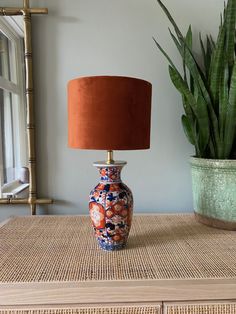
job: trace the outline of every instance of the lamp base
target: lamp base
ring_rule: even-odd
[[[99,169],[100,175],[100,182],[91,192],[89,206],[90,215],[97,240],[100,247],[101,248],[107,251],[119,250],[125,247],[128,237],[131,225],[133,209],[133,198],[131,190],[121,181],[120,174],[122,169],[126,162],[118,161],[111,164],[106,164],[106,162],[95,162],[93,165]]]

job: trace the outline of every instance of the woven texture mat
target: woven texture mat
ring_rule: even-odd
[[[219,230],[208,227],[197,223],[192,215],[175,215],[137,216],[133,220],[131,232],[127,248],[121,251],[113,252],[106,252],[99,249],[95,240],[89,217],[73,216],[50,216],[20,217],[14,218],[0,228],[0,282],[35,282],[70,281],[119,280],[164,279],[222,278],[236,278],[236,232]]]

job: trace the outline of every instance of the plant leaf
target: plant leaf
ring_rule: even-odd
[[[215,51],[211,60],[210,71],[209,79],[210,85],[211,94],[213,99],[214,109],[217,114],[217,104],[219,100],[219,89],[220,81],[222,73],[224,70],[224,65],[222,61],[224,54],[226,28],[224,23],[220,31],[217,42]]]
[[[207,105],[205,102],[205,99],[199,94],[197,102],[197,119],[199,127],[199,148],[202,154],[203,156],[207,145],[209,141],[210,132]]]
[[[209,93],[208,95],[207,86],[206,88],[205,83],[202,78],[203,76],[204,78],[204,73],[202,72],[195,59],[190,49],[187,45],[185,41],[180,42],[183,44],[179,43],[177,39],[171,31],[170,32],[171,36],[185,64],[189,70],[191,76],[195,83],[195,93],[199,94],[198,93],[196,89],[197,85],[205,99],[210,106],[211,102],[211,99]]]
[[[234,64],[231,80],[231,83],[229,93],[229,99],[228,108],[226,116],[225,128],[224,145],[225,143],[224,156],[225,158],[229,158],[235,138],[236,122],[236,61]]]
[[[207,66],[206,51],[202,40],[201,33],[199,33],[199,38],[201,49],[202,54],[203,58],[204,64],[206,75],[207,78]]]
[[[195,144],[195,138],[193,133],[192,126],[191,122],[189,120],[186,115],[182,115],[182,124],[184,131],[185,134],[190,143],[195,146],[196,142]]]
[[[226,42],[225,47],[226,45],[226,50],[227,58],[229,66],[229,71],[231,75],[233,67],[234,66],[235,54],[234,48],[235,42],[235,36],[236,16],[236,1],[234,0],[228,0],[226,15],[225,19],[226,27]]]
[[[187,32],[185,41],[187,45],[189,48],[190,49],[192,49],[192,31],[191,26],[190,24]]]
[[[173,18],[166,6],[165,6],[161,0],[157,0],[157,1],[166,15],[173,26],[175,30],[176,34],[179,39],[183,39],[183,36],[181,32]]]
[[[184,76],[184,77],[187,82],[186,67],[185,59],[186,53],[186,49],[189,49],[192,50],[192,34],[191,25],[190,25],[187,32],[185,39],[184,46],[184,55],[183,60]],[[191,86],[191,82],[190,80],[190,84]],[[191,78],[191,73],[190,76]],[[186,47],[187,44],[187,48]]]
[[[184,108],[185,113],[190,123],[193,123],[195,118],[191,107],[188,102],[185,96],[183,94],[182,96],[182,100]]]
[[[170,57],[168,55],[158,42],[156,40],[154,37],[152,37],[154,41],[158,48],[166,58],[171,65],[172,67],[176,69],[176,68]]]
[[[210,131],[209,130],[209,123],[208,118],[207,105],[203,97],[199,96],[198,100],[198,104],[196,101],[194,97],[190,91],[186,83],[181,76],[175,69],[170,66],[169,67],[169,71],[171,79],[173,83],[177,89],[182,95],[190,105],[195,116],[197,121],[195,133],[199,135],[198,136],[197,142],[199,141],[198,147],[198,151],[202,156],[204,153],[204,151],[208,143]],[[201,131],[197,132],[197,127],[199,131],[200,130]]]
[[[220,136],[220,140],[222,141],[224,140],[225,124],[227,110],[229,99],[228,95],[229,91],[228,86],[229,76],[228,63],[227,65],[226,55],[224,59],[225,66],[223,74],[222,72],[220,87],[219,92],[219,120]]]

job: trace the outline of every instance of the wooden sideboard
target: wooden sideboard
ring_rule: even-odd
[[[0,314],[91,314],[95,313],[120,314],[236,314],[236,232],[214,229],[197,223],[192,214],[168,215],[135,215],[127,248],[116,252],[106,252],[99,249],[93,234],[89,218],[85,216],[42,216],[14,217],[1,225],[0,230]]]

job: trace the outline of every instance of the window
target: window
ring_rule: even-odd
[[[28,166],[27,149],[26,116],[26,106],[24,90],[24,65],[23,42],[22,34],[21,34],[11,25],[16,25],[16,20],[12,18],[8,18],[0,17],[0,181],[2,189],[12,183],[15,185],[16,181],[20,181],[20,177],[23,169]]]

